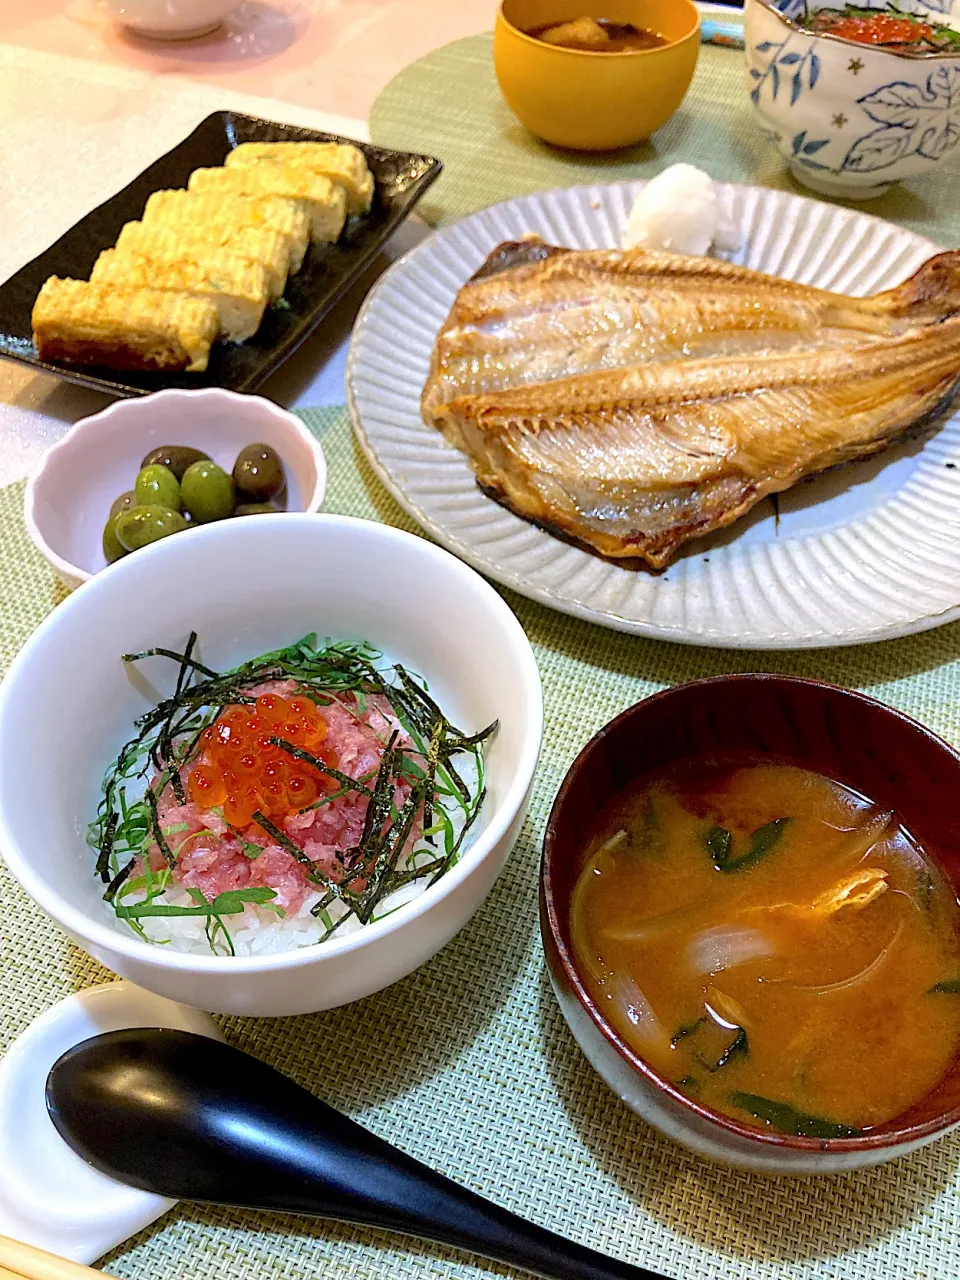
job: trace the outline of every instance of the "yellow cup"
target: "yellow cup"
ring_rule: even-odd
[[[494,58],[497,77],[506,101],[529,130],[551,144],[578,150],[611,150],[640,142],[668,121],[679,106],[691,82],[700,48],[699,14],[692,0],[502,0],[495,25]],[[582,17],[601,18],[652,30],[669,42],[658,48],[617,53],[586,52],[549,45],[524,33],[539,26],[573,20]]]

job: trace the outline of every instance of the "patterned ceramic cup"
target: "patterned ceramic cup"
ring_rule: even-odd
[[[745,0],[745,42],[750,94],[765,127],[798,181],[820,193],[850,199],[866,199],[883,193],[891,184],[960,160],[960,42],[951,53],[901,53],[800,29],[805,0]],[[946,25],[960,26],[960,0],[900,0],[900,8],[930,15]],[[841,0],[807,2],[806,9],[841,8]],[[861,0],[880,10],[886,7],[881,0]]]

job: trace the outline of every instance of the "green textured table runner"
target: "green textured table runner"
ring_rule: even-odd
[[[960,1138],[951,1138],[884,1168],[827,1179],[768,1179],[709,1165],[651,1130],[614,1098],[580,1055],[557,1010],[544,973],[537,926],[537,863],[547,812],[564,771],[585,740],[615,713],[656,689],[689,679],[741,670],[768,670],[822,678],[868,691],[960,744],[960,623],[909,639],[844,650],[769,654],[711,651],[637,639],[562,616],[505,591],[533,643],[545,686],[545,743],[529,816],[502,879],[470,925],[438,956],[402,983],[346,1009],[284,1020],[221,1019],[228,1038],[294,1077],[389,1140],[512,1210],[605,1251],[681,1280],[943,1280],[957,1275],[960,1238]],[[707,164],[718,177],[745,177],[755,140],[710,140],[692,116],[668,128],[625,169],[556,157],[518,132],[492,88],[488,37],[478,37],[438,51],[407,70],[384,91],[373,112],[375,140],[417,146],[443,156],[447,168],[425,211],[443,220],[520,191],[624,173],[642,173],[676,156]],[[350,1227],[182,1205],[102,1263],[108,1271],[137,1280],[209,1280],[470,1278],[519,1274],[437,1249]],[[77,988],[110,976],[64,939],[0,868],[0,962],[4,976],[0,1052],[41,1010]],[[22,522],[22,483],[0,489],[0,670],[62,594],[48,566],[30,545]],[[325,510],[415,527],[384,492],[352,440],[343,409],[303,411],[302,418],[323,440],[330,474]],[[713,113],[714,127],[734,109],[739,58],[706,48],[689,106]],[[928,200],[903,194],[905,212],[872,206],[944,242],[956,237],[957,224],[935,219]]]

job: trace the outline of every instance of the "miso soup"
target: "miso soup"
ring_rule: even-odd
[[[960,1044],[960,912],[955,896],[898,817],[818,774],[783,765],[700,760],[645,778],[617,797],[600,818],[571,900],[571,932],[577,966],[598,1006],[623,1039],[658,1072],[692,1098],[739,1120],[815,1137],[851,1137],[907,1110],[939,1082]]]
[[[669,42],[658,33],[626,23],[616,23],[606,19],[583,17],[571,21],[541,25],[527,30],[525,34],[549,44],[573,50],[586,52],[617,53],[648,50],[664,46]]]

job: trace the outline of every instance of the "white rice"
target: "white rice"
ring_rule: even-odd
[[[704,256],[714,247],[720,250],[733,252],[740,248],[741,238],[723,199],[709,175],[692,165],[680,163],[670,166],[647,183],[635,201],[622,233],[622,248],[640,248]]]

